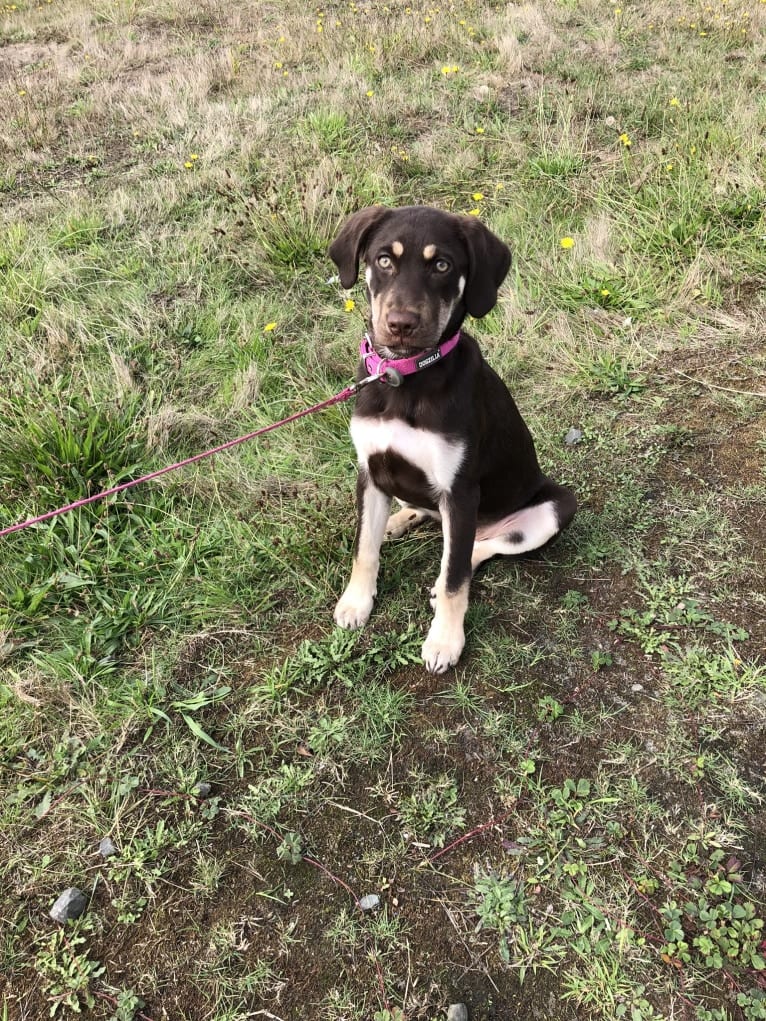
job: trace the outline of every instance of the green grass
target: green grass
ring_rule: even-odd
[[[385,547],[376,610],[361,635],[334,630],[330,615],[352,558],[354,459],[344,405],[137,489],[0,540],[0,1017],[218,1021],[264,1016],[289,1021],[444,1021],[449,1003],[466,1002],[472,1021],[513,1016],[644,1021],[754,1021],[766,1017],[762,848],[766,824],[762,755],[766,692],[763,572],[764,436],[763,2],[602,5],[591,2],[296,5],[54,3],[0,9],[0,195],[0,527],[139,476],[329,397],[351,378],[366,310],[363,288],[342,292],[326,252],[345,215],[365,205],[426,203],[479,216],[512,246],[515,262],[496,309],[471,328],[516,395],[547,471],[575,488],[581,506],[572,526],[550,550],[524,560],[489,563],[474,580],[464,657],[453,673],[435,680],[418,661],[441,551],[438,530],[427,527]],[[71,885],[89,896],[85,915],[61,928],[47,916],[55,897]],[[97,848],[107,834],[118,850],[104,859]],[[367,893],[381,898],[371,913],[357,906]]]

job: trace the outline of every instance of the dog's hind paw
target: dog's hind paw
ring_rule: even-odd
[[[442,673],[458,662],[465,643],[464,633],[462,628],[448,635],[437,633],[433,624],[420,652],[427,671],[434,673]]]

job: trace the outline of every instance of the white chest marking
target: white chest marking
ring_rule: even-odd
[[[441,435],[424,429],[414,428],[399,420],[376,419],[364,417],[352,417],[350,431],[360,464],[366,468],[372,454],[391,451],[404,458],[424,473],[436,496],[450,489],[463,461],[466,445],[458,441],[450,441]]]

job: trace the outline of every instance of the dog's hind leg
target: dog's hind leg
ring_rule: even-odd
[[[408,504],[403,504],[401,509],[389,517],[386,525],[385,538],[391,540],[399,538],[424,521],[429,519],[440,520],[439,512],[414,507]]]
[[[571,522],[576,509],[576,498],[570,489],[547,481],[537,497],[543,499],[495,522],[481,526],[477,530],[470,563],[473,571],[486,560],[496,555],[519,555],[539,548],[549,542]]]

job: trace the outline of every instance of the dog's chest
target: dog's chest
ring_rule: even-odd
[[[428,430],[411,426],[401,420],[354,416],[351,421],[350,430],[360,464],[370,471],[374,481],[383,491],[406,500],[414,500],[420,495],[412,490],[420,488],[418,481],[430,491],[429,495],[437,500],[442,493],[449,490],[463,462],[465,451],[465,444]]]

